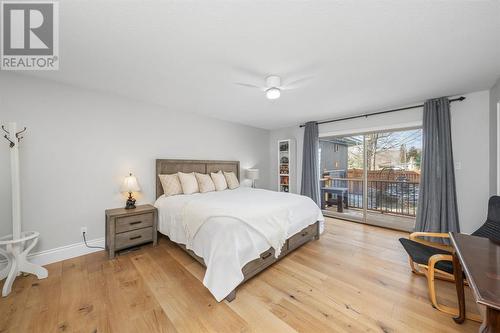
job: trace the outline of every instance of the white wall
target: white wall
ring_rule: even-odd
[[[19,126],[28,126],[28,131],[20,147],[22,187],[23,230],[36,230],[42,233],[39,251],[81,242],[80,226],[87,226],[89,239],[104,237],[104,209],[124,206],[125,196],[118,191],[121,182],[130,170],[137,176],[143,191],[138,197],[138,203],[153,203],[155,198],[155,158],[213,159],[240,160],[242,170],[255,166],[262,170],[258,186],[268,188],[267,168],[269,164],[268,144],[269,140],[269,131],[171,110],[105,94],[97,93],[33,78],[1,72],[0,77],[0,122],[16,121]],[[9,151],[7,142],[0,137],[0,235],[11,233],[11,213]]]
[[[460,222],[463,232],[472,232],[485,221],[489,194],[489,176],[490,172],[489,139],[489,91],[481,91],[464,95],[467,99],[462,102],[451,103],[453,149],[455,162],[460,162],[462,168],[456,171],[457,198],[459,209]],[[340,134],[357,133],[371,130],[392,129],[402,128],[421,124],[422,118],[422,109],[411,110],[377,116],[321,125],[319,127],[320,136],[330,135],[335,133]],[[298,161],[298,172],[297,187],[300,192],[300,180],[302,159],[303,129],[297,126],[270,131],[270,170],[277,170],[277,150],[276,143],[277,139],[293,138],[297,139]],[[277,177],[270,176],[270,186],[274,189],[277,185]]]
[[[474,231],[485,222],[487,214],[487,206],[489,195],[489,90],[463,95],[468,98],[462,102],[453,103],[451,109],[453,151],[455,164],[460,163],[462,168],[456,171],[457,201],[460,221],[461,231],[469,233]]]
[[[497,189],[498,174],[497,165],[498,152],[497,151],[497,137],[498,133],[497,122],[497,104],[500,103],[500,77],[495,85],[491,88],[490,93],[490,112],[489,121],[490,125],[489,129],[490,133],[490,195],[492,195],[500,193],[500,189]]]

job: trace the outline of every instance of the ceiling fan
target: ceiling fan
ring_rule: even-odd
[[[313,77],[307,77],[303,78],[290,82],[286,85],[282,85],[280,76],[275,75],[269,75],[265,80],[265,86],[261,86],[248,83],[236,82],[237,85],[253,88],[256,88],[264,92],[267,98],[271,100],[278,99],[281,95],[281,91],[295,89],[299,87],[301,83],[311,79]]]

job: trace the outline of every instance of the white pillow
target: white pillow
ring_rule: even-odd
[[[195,173],[195,176],[197,180],[200,192],[203,193],[214,191],[215,191],[215,185],[213,181],[210,176],[210,175],[207,174]]]
[[[238,180],[234,172],[224,172],[224,175],[226,179],[227,185],[229,189],[234,189],[239,187],[240,185]]]
[[[227,189],[227,183],[222,171],[218,171],[217,173],[211,173],[211,177],[214,183],[216,191],[221,191]]]
[[[160,174],[158,176],[162,185],[163,190],[165,196],[169,196],[181,194],[183,193],[180,181],[177,174]]]
[[[190,194],[197,193],[199,192],[199,188],[198,183],[194,174],[195,173],[186,173],[178,172],[178,175],[182,188],[184,194]]]

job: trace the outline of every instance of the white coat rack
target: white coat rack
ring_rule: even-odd
[[[21,215],[19,157],[19,152],[18,147],[26,128],[18,132],[16,123],[8,123],[8,130],[2,125],[1,129],[5,132],[4,137],[9,143],[11,162],[11,178],[12,200],[12,213],[13,233],[0,238],[0,254],[7,258],[7,266],[0,270],[0,280],[6,278],[2,291],[2,296],[5,297],[10,294],[14,280],[18,276],[22,273],[34,274],[40,279],[46,278],[48,274],[47,270],[43,267],[31,263],[27,260],[27,256],[38,242],[39,233],[33,231],[21,232]]]

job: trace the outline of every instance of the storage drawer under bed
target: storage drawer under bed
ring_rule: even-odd
[[[305,228],[298,233],[289,238],[284,245],[281,252],[279,259],[274,257],[275,252],[273,248],[271,248],[261,254],[260,257],[250,262],[243,267],[242,272],[245,277],[245,280],[247,280],[283,257],[291,251],[297,248],[311,240],[317,235],[318,227],[316,223]]]
[[[305,243],[311,240],[316,236],[317,232],[317,223],[315,223],[305,228],[301,231],[288,239],[288,251],[291,251],[295,249]]]
[[[250,262],[243,267],[242,272],[246,280],[264,269],[276,261],[276,258],[274,257],[275,251],[271,248],[261,254],[260,257]]]

